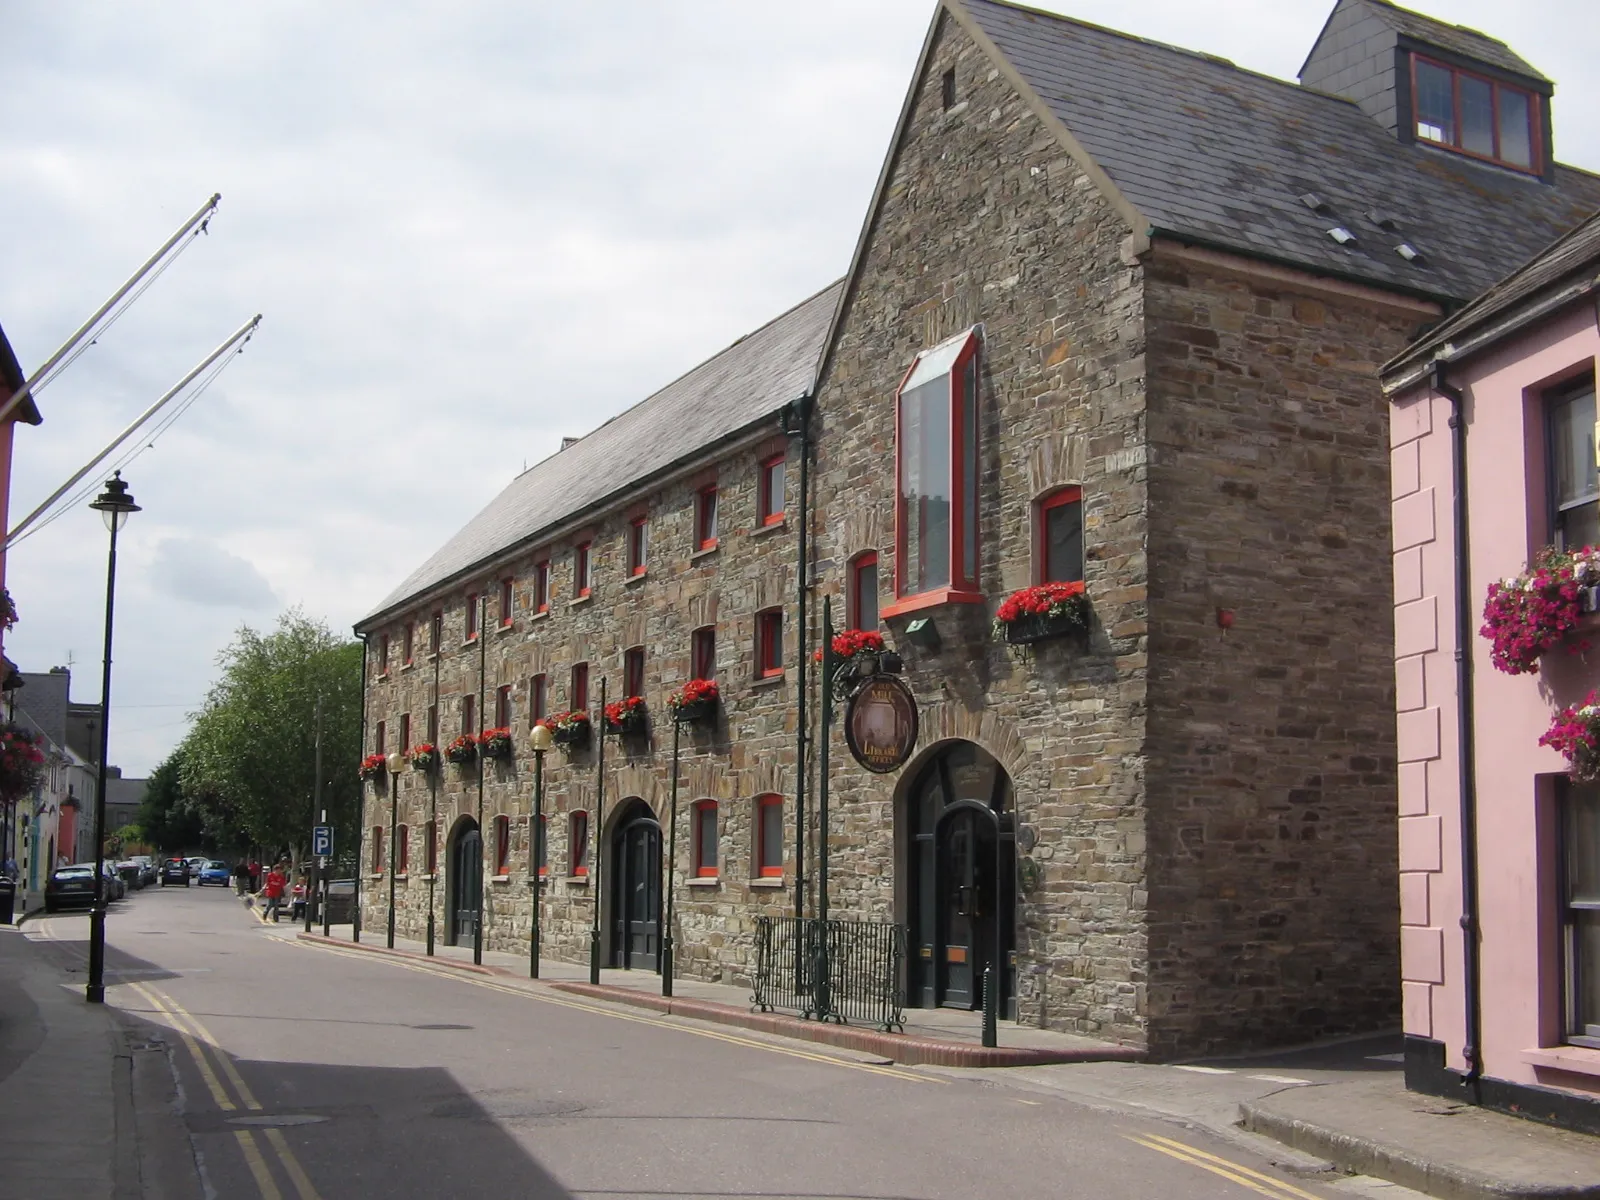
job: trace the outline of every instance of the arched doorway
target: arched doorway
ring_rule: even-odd
[[[482,902],[482,844],[481,833],[475,819],[462,816],[451,831],[447,860],[449,868],[445,929],[447,945],[473,944],[475,928]]]
[[[610,855],[606,868],[610,883],[610,965],[617,968],[658,970],[661,927],[661,829],[649,807],[642,800],[632,799],[619,811],[610,841]]]
[[[907,911],[911,942],[907,998],[914,1007],[980,1008],[984,967],[994,964],[1000,989],[999,1012],[1008,1013],[1014,996],[1015,844],[1014,795],[1009,775],[996,759],[974,743],[955,741],[939,748],[917,773],[905,795]]]

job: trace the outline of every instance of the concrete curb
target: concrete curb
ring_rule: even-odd
[[[513,978],[514,974],[501,968],[461,962],[438,956],[430,957],[424,954],[365,943],[338,940],[315,933],[307,933],[302,929],[296,933],[296,939],[314,944],[366,952],[384,956],[400,958],[475,974]]]
[[[1371,1175],[1446,1200],[1600,1200],[1600,1185],[1522,1184],[1486,1175],[1451,1163],[1430,1160],[1402,1146],[1344,1132],[1271,1111],[1266,1102],[1248,1102],[1240,1105],[1241,1127],[1332,1162],[1339,1168],[1357,1174]]]

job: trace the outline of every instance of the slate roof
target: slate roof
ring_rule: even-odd
[[[1549,82],[1545,77],[1502,42],[1469,27],[1446,23],[1381,0],[1365,0],[1369,9],[1392,27],[1397,33],[1532,79]]]
[[[533,543],[547,531],[602,505],[610,497],[775,414],[808,391],[842,284],[838,281],[752,333],[574,443],[523,472],[356,625],[358,630],[431,588],[465,575],[515,546]]]
[[[1150,226],[1150,231],[1321,272],[1457,302],[1471,298],[1600,207],[1600,176],[1557,165],[1552,184],[1438,149],[1399,142],[1352,102],[1233,66],[1224,60],[996,0],[945,0],[963,8]],[[1421,258],[1409,263],[1393,250],[1403,239],[1421,252]],[[1343,224],[1357,239],[1342,247],[1326,231]],[[1315,212],[1298,198],[1308,192],[1322,199],[1328,210]],[[1396,229],[1384,229],[1366,215],[1373,211],[1393,218]]]

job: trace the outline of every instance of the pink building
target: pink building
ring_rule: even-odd
[[[1600,616],[1591,615],[1516,675],[1496,667],[1481,629],[1490,585],[1521,573],[1543,547],[1571,550],[1600,542],[1600,485],[1596,464],[1596,362],[1600,355],[1600,216],[1595,216],[1428,334],[1383,369],[1391,419],[1403,997],[1408,1086],[1600,1133],[1600,784],[1574,782],[1562,753],[1540,744],[1556,713],[1600,688]]]

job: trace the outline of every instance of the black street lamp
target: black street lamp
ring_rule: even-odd
[[[397,820],[398,781],[405,764],[404,755],[397,750],[391,752],[386,759],[386,766],[390,776],[390,787],[391,803],[389,840],[387,948],[394,949],[396,930],[396,914]]]
[[[535,724],[530,734],[530,745],[535,757],[535,778],[530,830],[530,851],[529,884],[531,896],[530,957],[530,978],[540,978],[540,927],[541,871],[545,854],[543,819],[543,766],[545,754],[553,745],[553,734],[547,725]]]
[[[103,1003],[106,905],[104,866],[105,814],[113,632],[117,536],[131,513],[140,511],[118,471],[106,484],[104,490],[89,506],[101,513],[110,534],[106,596],[100,736],[94,823],[95,857],[95,897],[90,919],[89,973],[85,999],[91,1003]]]
[[[604,717],[606,705],[606,681],[603,676],[600,682],[599,704],[592,727],[600,731],[596,759],[596,816],[593,833],[593,854],[590,873],[592,893],[592,920],[590,938],[590,983],[597,986],[600,981],[600,953],[601,933],[600,926],[602,854],[601,838],[604,822]]]

